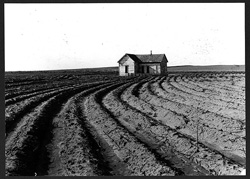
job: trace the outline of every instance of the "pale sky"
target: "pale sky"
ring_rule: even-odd
[[[171,3],[107,4],[83,4],[79,3],[65,4],[11,4],[5,3],[5,71],[45,70],[62,69],[72,69],[102,67],[118,66],[117,62],[125,53],[142,54],[149,54],[151,49],[154,54],[164,53],[168,59],[168,66],[183,65],[245,65],[245,20],[244,3]]]

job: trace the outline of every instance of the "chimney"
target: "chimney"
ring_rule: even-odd
[[[150,52],[151,56],[152,54],[152,49]]]

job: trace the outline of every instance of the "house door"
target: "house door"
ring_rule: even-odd
[[[144,66],[141,66],[141,73],[144,73]]]
[[[128,65],[126,65],[125,68],[125,73],[128,73]]]
[[[149,66],[147,66],[147,73],[150,73]]]

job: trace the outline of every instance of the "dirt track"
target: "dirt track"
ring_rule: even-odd
[[[102,77],[78,75],[42,76],[37,79],[30,77],[6,81],[5,103],[6,137],[5,149],[6,161],[6,176],[18,175],[23,176],[45,175],[56,176],[101,176],[105,175],[140,176],[204,175],[239,175],[246,165],[245,108],[245,73],[206,73],[202,73],[162,76],[149,76],[127,77],[108,76]]]

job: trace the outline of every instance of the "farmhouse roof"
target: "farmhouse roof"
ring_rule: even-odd
[[[162,62],[163,58],[164,58],[165,54],[153,54],[141,55],[129,54],[125,54],[125,56],[127,55],[136,62],[143,63],[158,63]],[[117,62],[120,63],[120,61],[121,61],[123,57]]]

